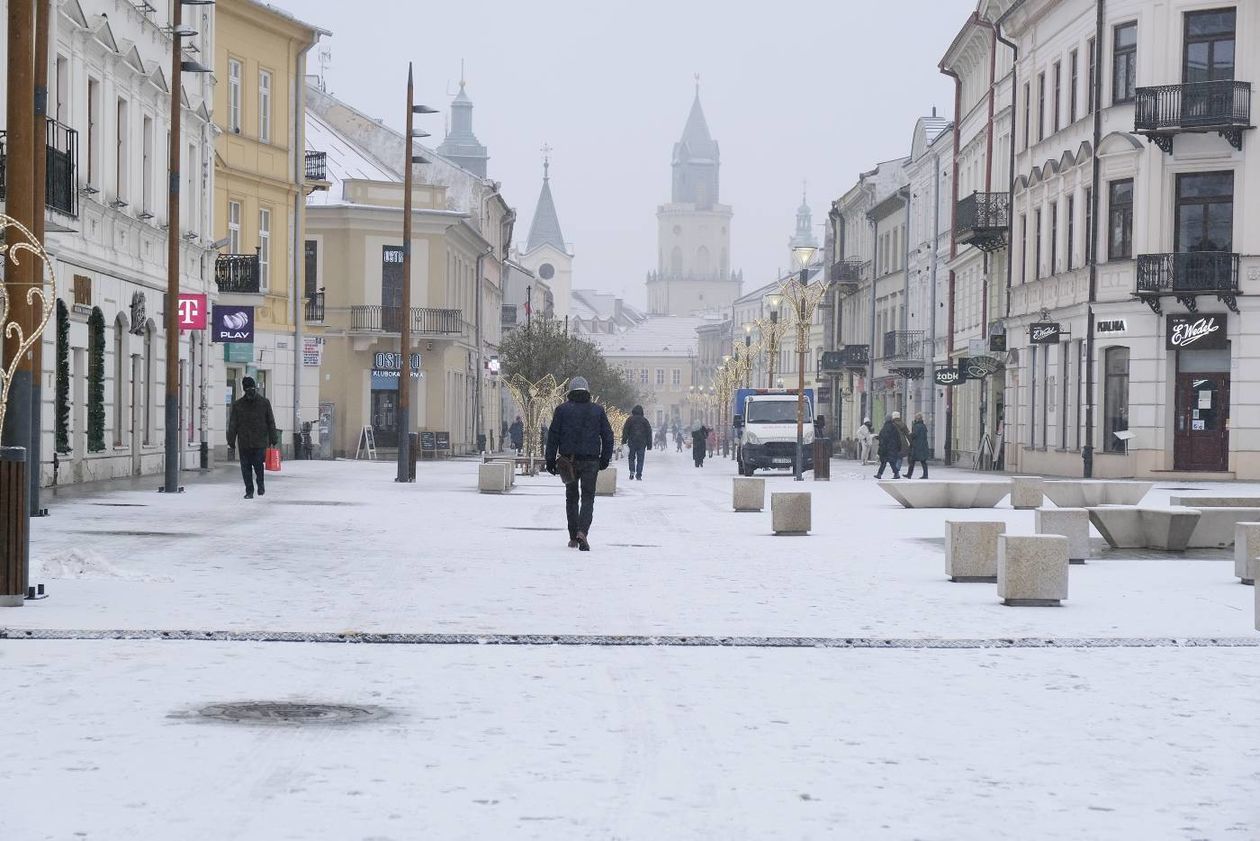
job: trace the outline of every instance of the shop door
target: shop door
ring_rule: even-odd
[[[372,390],[371,395],[371,418],[376,446],[394,448],[398,446],[398,390]]]
[[[1228,373],[1178,373],[1177,377],[1175,429],[1174,467],[1178,470],[1186,470],[1222,472],[1228,470],[1229,437],[1228,424],[1230,377]]]

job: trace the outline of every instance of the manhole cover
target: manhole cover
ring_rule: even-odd
[[[209,705],[198,712],[202,717],[234,722],[286,725],[329,725],[355,723],[386,718],[389,713],[381,707],[347,705],[304,703],[242,702]]]

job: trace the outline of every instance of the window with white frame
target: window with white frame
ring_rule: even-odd
[[[271,218],[271,209],[259,209],[259,230],[258,234],[259,254],[259,278],[260,290],[265,291],[269,289],[270,242]]]
[[[241,253],[240,245],[241,231],[241,204],[237,201],[228,201],[228,253],[233,254],[237,254]]]
[[[658,386],[665,386],[665,369],[655,369],[655,384]]]
[[[243,65],[238,59],[228,59],[228,129],[236,134],[241,132],[242,82]]]
[[[671,380],[673,386],[677,387],[681,385],[681,369],[676,368],[672,369]]]
[[[649,373],[648,369],[640,369],[639,374],[639,383],[645,385],[649,384]]]
[[[271,142],[271,101],[272,75],[270,71],[260,69],[259,74],[259,139],[263,142]]]

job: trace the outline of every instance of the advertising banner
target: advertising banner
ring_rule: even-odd
[[[212,313],[212,341],[220,343],[254,343],[254,306],[236,306],[214,305]]]

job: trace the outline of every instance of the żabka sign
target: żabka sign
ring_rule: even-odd
[[[1167,348],[1177,350],[1205,350],[1224,349],[1227,345],[1227,327],[1226,314],[1171,314],[1167,316]]]
[[[219,343],[252,343],[254,339],[254,306],[234,306],[214,305],[213,310],[213,322],[212,341]]]
[[[951,386],[959,383],[962,378],[962,373],[958,368],[952,367],[937,367],[934,373],[934,380],[937,385],[946,386]]]

